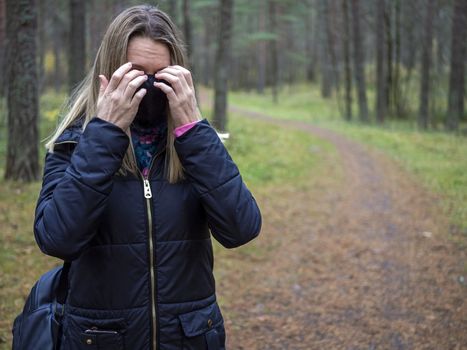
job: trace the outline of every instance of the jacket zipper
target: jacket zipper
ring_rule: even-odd
[[[154,161],[161,153],[161,151],[152,158],[148,172],[146,177],[143,176],[142,172],[138,169],[140,175],[143,181],[144,191],[144,195],[146,199],[148,220],[148,237],[149,243],[150,265],[151,292],[151,304],[152,326],[152,337],[153,341],[152,345],[152,349],[155,350],[157,349],[156,328],[156,307],[155,294],[156,286],[155,282],[154,259],[154,249],[152,229],[152,219],[151,204],[152,192],[149,179]]]
[[[64,141],[60,142],[55,142],[54,145],[69,143],[79,143],[76,141]]]

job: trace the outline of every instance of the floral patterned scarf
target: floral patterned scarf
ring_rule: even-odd
[[[138,166],[145,178],[148,175],[150,164],[154,155],[166,146],[167,124],[167,118],[159,119],[157,124],[147,126],[143,126],[134,122],[130,126],[133,145]]]

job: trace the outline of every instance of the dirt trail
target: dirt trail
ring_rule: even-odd
[[[467,349],[467,287],[460,282],[467,255],[445,239],[449,224],[436,207],[438,199],[420,186],[414,178],[383,154],[329,130],[296,121],[281,121],[258,113],[232,108],[235,112],[289,128],[304,130],[333,143],[338,151],[338,159],[327,159],[326,173],[315,182],[297,189],[290,185],[274,189],[258,196],[264,219],[262,234],[254,244],[262,253],[257,257],[236,251],[229,252],[223,261],[216,260],[216,269],[227,272],[219,278],[218,294],[226,301],[222,308],[229,316],[226,322],[228,349]]]

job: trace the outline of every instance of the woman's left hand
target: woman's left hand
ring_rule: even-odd
[[[169,102],[169,106],[172,118],[176,127],[201,119],[201,115],[198,106],[192,79],[190,71],[185,68],[178,65],[173,65],[160,70],[155,75],[156,78],[165,80],[171,84],[171,86],[161,82],[155,82],[154,85],[162,90],[167,96]]]

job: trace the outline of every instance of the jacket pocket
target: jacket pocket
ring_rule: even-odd
[[[72,314],[68,314],[67,332],[69,337],[68,341],[70,350],[86,349],[93,350],[125,350],[124,334],[127,330],[127,324],[125,318],[93,318]]]
[[[185,338],[183,340],[183,349],[195,349],[220,350],[225,349],[225,337],[224,320],[217,302],[215,302],[205,307],[178,315]]]

